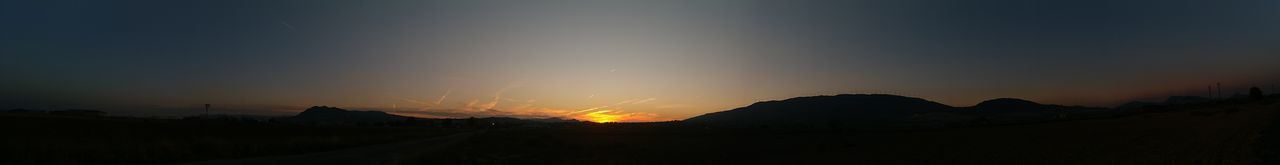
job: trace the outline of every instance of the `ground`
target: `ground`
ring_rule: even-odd
[[[1064,121],[1013,125],[999,125],[929,130],[871,131],[801,131],[768,129],[728,130],[689,126],[676,123],[645,125],[603,124],[547,126],[460,130],[379,128],[286,127],[236,124],[213,125],[130,119],[63,117],[2,116],[7,135],[3,138],[8,164],[128,164],[165,163],[204,164],[830,164],[1209,164],[1256,164],[1273,163],[1280,144],[1280,104],[1263,102],[1245,102],[1181,107],[1115,118]]]
[[[1272,125],[1280,104],[1265,105],[1251,103],[1247,104],[1184,108],[1167,112],[1142,114],[1120,118],[936,130],[887,132],[778,132],[726,133],[715,130],[623,129],[605,127],[512,129],[488,132],[447,150],[458,151],[453,153],[427,156],[417,160],[423,162],[453,164],[748,164],[779,164],[784,163],[825,164],[834,162],[860,164],[1258,164],[1263,130]]]
[[[342,149],[426,138],[456,133],[463,130],[406,128],[346,127],[322,127],[235,121],[155,119],[115,117],[66,116],[32,113],[0,113],[0,129],[4,132],[0,139],[0,156],[0,164],[141,164],[189,162],[194,161],[298,154]]]

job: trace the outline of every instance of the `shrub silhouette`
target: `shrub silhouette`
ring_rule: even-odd
[[[1262,91],[1257,87],[1251,87],[1249,91],[1250,95],[1251,98],[1256,99],[1261,99],[1262,97]]]

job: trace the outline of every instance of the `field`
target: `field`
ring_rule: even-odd
[[[1280,142],[1280,104],[1261,102],[1238,102],[1190,106],[1170,107],[1123,117],[1007,125],[991,125],[944,129],[881,131],[832,130],[728,129],[703,127],[672,122],[662,123],[529,125],[501,128],[450,129],[426,127],[354,126],[316,126],[207,120],[181,120],[67,116],[13,113],[0,114],[0,125],[6,133],[0,139],[1,152],[6,153],[0,164],[156,164],[179,163],[210,164],[1275,164]]]
[[[831,132],[793,132],[773,130],[736,131],[693,128],[628,127],[619,125],[600,125],[565,128],[525,128],[490,131],[446,150],[453,152],[422,157],[416,163],[471,164],[829,164],[834,163],[847,164],[1263,164],[1264,149],[1273,151],[1274,140],[1269,140],[1265,146],[1262,139],[1278,139],[1270,136],[1263,138],[1263,131],[1272,125],[1280,109],[1280,104],[1240,103],[1190,107],[1177,107],[1164,112],[1140,114],[1119,118],[933,130],[861,132],[857,131]]]
[[[174,163],[207,160],[297,154],[324,151],[437,136],[455,133],[460,130],[411,128],[323,127],[208,120],[185,120],[66,116],[42,114],[0,113],[0,129],[5,133],[0,138],[0,158],[0,164],[141,164]]]

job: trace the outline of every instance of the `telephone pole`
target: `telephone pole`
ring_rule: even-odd
[[[209,110],[211,106],[211,104],[204,104],[205,111],[205,115],[206,117],[209,116]]]

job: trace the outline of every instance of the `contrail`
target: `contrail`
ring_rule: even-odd
[[[452,89],[448,89],[445,94],[444,94],[437,100],[436,100],[434,104],[437,105],[441,104],[443,100],[445,100],[448,95],[450,94]]]
[[[595,107],[577,111],[566,113],[563,115],[571,115],[573,114],[585,112],[597,110],[604,108],[626,105],[633,105],[640,104],[656,100],[656,98],[648,98],[644,99],[636,99],[626,100],[610,105]]]
[[[606,108],[610,106],[601,106],[599,107],[589,108],[587,109],[576,111],[564,114],[565,115],[570,115],[572,114],[584,112],[591,111],[603,108]]]
[[[280,22],[281,24],[285,26],[291,30],[297,30],[292,25],[286,22]]]
[[[495,92],[493,99],[493,100],[490,101],[485,109],[492,109],[497,106],[497,105],[501,100],[502,102],[502,95],[507,91],[514,88],[518,88],[523,86],[524,82],[522,81],[515,81],[508,83],[508,85]]]

